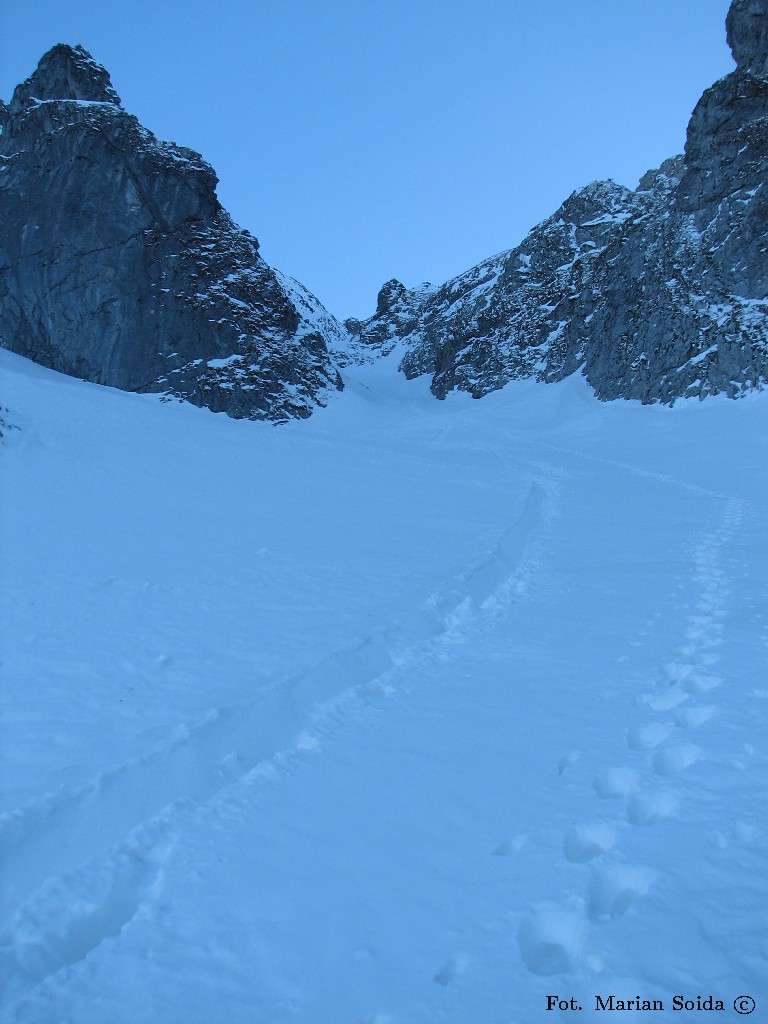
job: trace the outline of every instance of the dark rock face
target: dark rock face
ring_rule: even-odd
[[[768,0],[733,0],[726,19],[727,41],[739,69],[763,77],[768,76]]]
[[[17,88],[9,105],[0,108],[0,330],[5,347],[65,373],[132,391],[164,392],[233,416],[279,420],[307,416],[341,381],[327,345],[344,345],[347,333],[306,290],[271,269],[258,254],[258,241],[235,225],[217,201],[215,172],[195,151],[159,141],[124,110],[106,72],[80,47],[57,46],[44,57],[34,75]]]
[[[409,336],[418,326],[419,314],[434,291],[428,282],[415,289],[408,289],[399,281],[392,279],[383,286],[378,294],[376,315],[365,323],[354,319],[345,321],[345,326],[354,340],[352,350],[358,361],[368,361],[375,355],[388,355],[400,340]]]
[[[82,46],[71,47],[61,44],[51,49],[41,60],[34,74],[25,82],[18,86],[14,92],[10,111],[13,116],[22,113],[32,101],[69,100],[79,100],[91,102],[108,102],[120,107],[121,102],[105,69],[96,62]]]
[[[688,127],[685,154],[685,167],[683,181],[677,197],[681,208],[686,212],[701,211],[713,206],[739,190],[759,188],[764,180],[768,149],[768,80],[737,70],[721,80],[705,92],[695,108]]]
[[[429,301],[412,336],[413,342],[401,365],[408,378],[433,371],[433,392],[440,398],[455,388],[470,391],[476,398],[512,379],[533,376],[549,381],[559,380],[579,367],[577,351],[567,343],[579,313],[577,302],[582,290],[592,288],[599,259],[633,210],[632,193],[610,182],[596,183],[572,195],[554,215],[537,227],[518,248],[487,261],[439,289]]]
[[[611,182],[595,183],[573,194],[553,216],[533,230],[518,248],[488,260],[438,289],[419,306],[411,303],[401,336],[408,346],[400,367],[408,377],[431,373],[433,391],[439,398],[458,388],[479,397],[521,376],[553,382],[581,369],[599,397],[671,402],[680,397],[723,392],[733,397],[768,380],[768,251],[765,240],[768,223],[768,0],[734,0],[728,15],[728,38],[740,67],[706,92],[691,116],[685,153],[645,176],[634,193]],[[360,338],[391,330],[391,316],[380,304],[374,317],[358,326]]]

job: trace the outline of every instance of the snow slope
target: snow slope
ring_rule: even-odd
[[[398,352],[372,366],[348,368],[345,394],[309,421],[276,428],[67,379],[0,350],[5,423],[2,440],[2,687],[0,1021],[36,1024],[506,1024],[575,1016],[546,1008],[548,994],[578,1000],[582,1024],[603,1018],[594,996],[660,999],[666,1008],[643,1021],[695,1019],[671,1009],[673,995],[719,997],[729,1011],[738,996],[768,999],[767,767],[766,467],[767,396],[680,403],[672,409],[595,401],[581,379],[550,386],[521,381],[476,403],[463,394],[436,403],[423,380],[407,382],[394,372]]]

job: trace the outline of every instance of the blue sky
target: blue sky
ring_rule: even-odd
[[[219,197],[237,221],[259,237],[266,260],[302,281],[339,317],[370,315],[381,283],[394,276],[411,286],[426,280],[439,283],[515,243],[577,188],[596,178],[611,177],[633,188],[644,171],[683,149],[688,116],[703,90],[733,68],[723,29],[729,0],[394,0],[388,2],[281,0],[190,0],[182,7],[167,0],[84,0],[66,3],[38,0],[33,4],[0,3],[0,96],[7,100],[16,84],[31,73],[43,52],[58,42],[82,43],[109,71],[125,106],[160,137],[199,149],[219,173]]]

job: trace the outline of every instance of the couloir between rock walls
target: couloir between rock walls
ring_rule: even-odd
[[[684,153],[647,174],[634,191],[607,180],[580,189],[520,244],[439,287],[407,288],[395,280],[383,286],[372,318],[340,324],[307,289],[266,265],[251,234],[238,228],[217,201],[215,172],[198,153],[157,139],[124,110],[106,72],[82,47],[55,46],[0,113],[0,344],[45,365],[78,377],[132,391],[162,392],[234,416],[278,421],[307,416],[343,386],[339,366],[381,357],[402,343],[401,371],[409,378],[429,374],[438,399],[459,388],[479,397],[523,376],[551,382],[582,371],[599,398],[667,402],[722,392],[733,397],[762,386],[768,377],[768,257],[764,240],[768,223],[768,0],[732,0],[725,27],[737,69],[706,91],[691,116]]]

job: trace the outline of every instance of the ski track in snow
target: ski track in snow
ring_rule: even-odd
[[[219,704],[175,727],[154,747],[0,816],[0,863],[5,901],[0,910],[0,1019],[18,1024],[101,1024],[112,1007],[116,1020],[215,1020],[204,1002],[209,981],[229,1020],[408,1023],[531,1020],[541,992],[614,984],[617,992],[669,991],[683,973],[697,985],[710,977],[688,954],[690,934],[724,978],[759,977],[767,957],[753,903],[761,851],[755,749],[738,743],[747,713],[765,705],[768,689],[755,689],[734,701],[736,671],[734,649],[759,621],[758,645],[768,646],[758,559],[753,573],[743,520],[760,517],[762,493],[731,485],[755,503],[698,484],[726,485],[727,475],[695,461],[688,480],[685,446],[667,458],[659,442],[635,445],[633,432],[606,437],[602,405],[592,446],[592,407],[579,406],[555,436],[587,450],[550,444],[547,423],[508,433],[513,402],[479,431],[459,412],[414,430],[417,413],[385,421],[383,447],[423,446],[449,501],[452,483],[476,457],[485,474],[512,473],[528,497],[483,557],[459,572],[439,569],[422,592],[430,597],[370,617],[379,625],[360,629],[301,673],[285,673],[251,699]],[[721,916],[731,893],[744,904],[727,927],[692,913],[667,974],[657,925],[671,928],[690,895]],[[398,808],[382,824],[397,840],[378,849],[368,784],[378,771],[380,790]],[[691,887],[681,884],[680,841],[695,827],[708,832],[691,858]],[[316,913],[348,897],[339,916],[342,941]],[[408,834],[408,827],[429,814],[441,803],[428,837]],[[390,916],[387,888],[404,868],[405,888]],[[444,782],[442,757],[469,780],[462,788]],[[210,937],[208,930],[239,916],[244,929]],[[333,452],[340,438],[329,432],[311,441]],[[636,629],[650,610],[665,628]],[[374,853],[356,881],[342,873]],[[252,936],[255,966],[236,939]],[[504,747],[504,757],[476,750],[486,742]],[[745,780],[741,793],[721,771],[724,767]],[[474,496],[522,494],[495,486]],[[95,742],[96,765],[105,765],[106,745]],[[747,795],[744,815],[725,804]],[[754,887],[738,888],[744,864]],[[335,855],[339,872],[322,875]],[[445,746],[432,740],[443,725]],[[610,607],[626,597],[629,611]]]
[[[725,494],[678,479],[668,474],[663,474],[619,460],[594,455],[559,445],[548,444],[546,447],[549,451],[568,455],[575,458],[619,469],[650,480],[656,481],[706,497],[712,497],[727,501],[732,500]]]
[[[717,649],[723,642],[723,622],[733,585],[722,565],[721,553],[738,531],[746,505],[736,498],[725,499],[719,523],[704,531],[692,554],[693,580],[699,598],[685,618],[684,631],[674,655],[658,668],[656,689],[644,698],[648,714],[626,725],[627,752],[638,755],[626,763],[609,765],[592,780],[596,799],[611,806],[609,813],[595,820],[572,826],[562,837],[563,854],[569,862],[584,867],[582,899],[547,900],[522,919],[518,934],[520,953],[530,973],[541,976],[567,975],[585,968],[603,968],[588,951],[594,943],[594,931],[607,921],[620,918],[632,907],[637,906],[658,880],[656,867],[627,863],[621,853],[621,832],[626,828],[664,828],[664,822],[679,813],[680,801],[674,780],[706,755],[706,747],[695,742],[696,729],[718,716],[716,692],[725,681],[716,673]],[[622,463],[623,468],[642,472]]]
[[[443,647],[467,642],[483,619],[496,616],[525,593],[542,525],[556,516],[560,469],[536,462],[524,510],[503,533],[487,557],[432,594],[415,617],[371,632],[362,641],[326,656],[307,671],[276,684],[253,701],[213,708],[193,722],[180,725],[163,745],[106,771],[74,790],[64,788],[0,817],[0,860],[6,900],[0,920],[0,1007],[11,1013],[9,1020],[24,1020],[23,997],[61,971],[73,968],[106,941],[116,936],[162,894],[163,865],[187,824],[205,814],[236,814],[242,794],[291,770],[317,745],[316,733],[349,724],[368,706],[396,694],[400,680],[408,678],[413,663],[440,657]],[[452,961],[439,969],[434,980],[445,987],[462,968]],[[503,467],[512,469],[511,460],[499,455]],[[59,873],[51,877],[50,864],[56,863]]]

